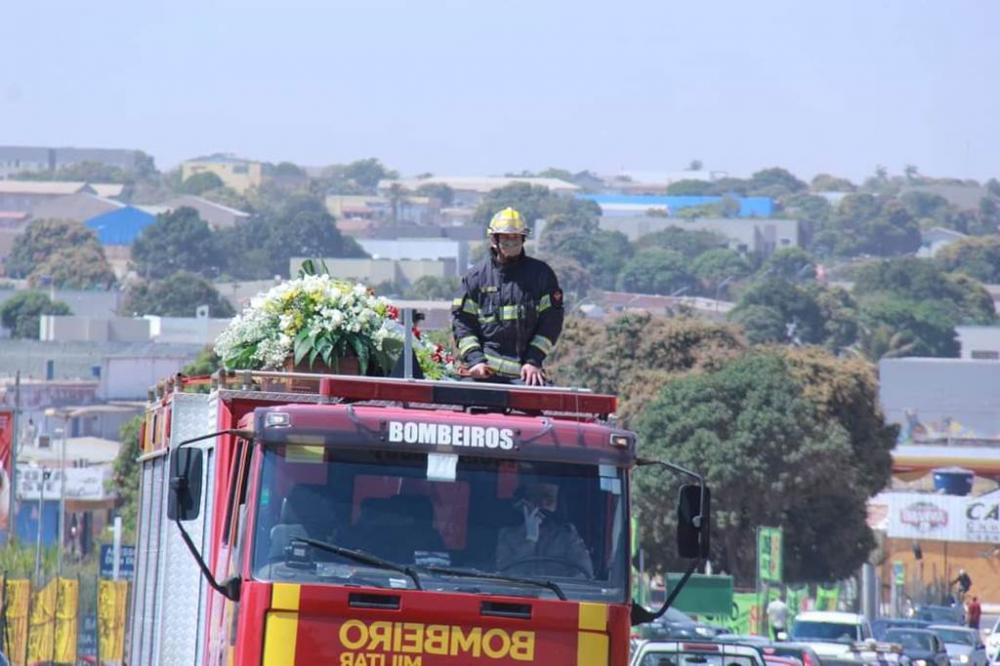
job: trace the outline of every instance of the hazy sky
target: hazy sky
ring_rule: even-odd
[[[243,2],[118,0],[0,0],[0,144],[135,147],[153,154],[162,169],[199,154],[225,150],[258,159],[320,165],[375,155],[405,173],[482,174],[557,166],[611,173],[621,170],[675,170],[697,157],[707,166],[742,176],[765,166],[782,165],[807,178],[823,170],[859,179],[882,163],[897,173],[910,162],[927,174],[977,178],[1000,177],[1000,1],[865,0],[829,2],[748,0],[488,1]]]

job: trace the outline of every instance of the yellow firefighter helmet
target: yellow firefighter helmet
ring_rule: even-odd
[[[511,207],[507,207],[494,215],[490,222],[486,233],[490,236],[497,234],[520,234],[524,236],[528,236],[528,229],[522,216],[518,211]]]

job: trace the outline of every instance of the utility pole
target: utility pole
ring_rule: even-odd
[[[42,548],[42,537],[44,518],[44,492],[46,483],[50,472],[43,467],[40,470],[39,503],[38,501],[39,509],[36,536],[35,571],[35,585],[40,583],[41,556]]]
[[[66,442],[68,423],[66,419],[62,431],[61,454],[60,485],[60,492],[57,547],[57,576],[61,576],[62,572],[65,526],[65,504],[66,470]]]
[[[17,493],[17,466],[20,438],[21,389],[20,382],[20,369],[15,373],[15,387],[14,391],[15,401],[15,406],[13,418],[13,427],[10,458],[10,490],[7,541],[8,544],[16,541]]]

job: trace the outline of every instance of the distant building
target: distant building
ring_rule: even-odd
[[[88,192],[77,192],[77,193],[59,197],[44,202],[34,207],[31,213],[32,218],[39,219],[68,220],[83,223],[99,215],[125,207],[125,203]]]
[[[904,187],[900,194],[902,196],[909,192],[919,192],[942,197],[951,204],[963,210],[977,210],[982,199],[989,196],[989,191],[981,185],[957,183],[931,183],[929,184],[917,184]]]
[[[979,360],[940,358],[902,358],[898,359],[883,359],[879,364],[880,400],[888,422],[901,425],[900,442],[946,440],[1000,439],[1000,367],[996,360]]]
[[[11,146],[0,146],[0,179],[4,179],[23,172],[35,172],[50,171],[54,169],[54,157],[52,149],[37,147]]]
[[[115,289],[105,291],[93,290],[60,289],[46,290],[55,300],[65,302],[70,308],[73,314],[79,315],[107,317],[115,314],[123,302],[124,296],[122,291]],[[17,288],[1,288],[0,293],[0,306],[19,292]],[[4,373],[0,368],[0,376]]]
[[[956,330],[961,348],[960,354],[962,359],[1000,361],[1000,326],[957,326]],[[996,369],[1000,373],[1000,364]]]
[[[251,217],[249,213],[223,205],[195,195],[183,195],[166,201],[156,207],[168,212],[184,207],[192,208],[198,213],[199,217],[215,230],[231,228],[243,223]]]
[[[443,238],[409,238],[402,237],[394,239],[358,238],[357,241],[369,256],[375,259],[410,260],[444,260],[455,269],[451,276],[461,276],[466,270],[469,260],[469,243]]]
[[[670,217],[676,216],[678,212],[684,209],[713,205],[723,202],[724,196],[659,196],[637,195],[580,195],[581,199],[593,201],[599,205],[604,216],[630,216],[643,215],[652,210],[659,211]],[[773,200],[768,197],[731,197],[740,205],[736,217],[746,217],[769,218],[773,213]]]
[[[921,245],[917,252],[917,257],[930,258],[935,257],[940,250],[962,239],[967,238],[966,234],[954,230],[941,227],[934,227],[929,229],[921,231]]]
[[[649,216],[635,217],[602,216],[599,221],[600,228],[611,231],[618,231],[624,234],[633,242],[645,235],[673,227],[686,230],[714,232],[726,238],[730,248],[742,253],[754,253],[767,257],[779,249],[800,245],[799,224],[797,220],[774,218],[707,218],[685,219],[654,217]]]
[[[211,156],[184,161],[181,165],[182,180],[186,180],[192,176],[201,173],[212,173],[219,177],[225,186],[241,194],[252,188],[258,188],[263,183],[263,163],[240,158],[227,154],[217,154]]]
[[[152,342],[157,343],[207,345],[212,343],[229,323],[229,319],[202,317],[166,317],[151,315],[140,317],[93,317],[69,315],[41,315],[39,326],[39,340],[46,342],[64,343],[69,342],[102,342],[137,343]],[[192,303],[192,315],[198,306]]]
[[[407,260],[352,258],[332,258],[322,258],[333,277],[362,282],[371,286],[388,283],[401,284],[411,284],[425,275],[440,278],[455,276],[457,272],[454,260]],[[296,275],[306,258],[302,257],[290,259],[290,275]]]
[[[120,184],[90,184],[83,182],[0,180],[0,211],[16,211],[32,213],[36,207],[62,197],[69,195],[81,193],[87,193],[103,197],[115,197],[122,194],[124,186]]]
[[[393,202],[390,198],[377,195],[328,195],[325,200],[327,210],[340,222],[348,220],[392,220],[394,215]],[[395,213],[397,223],[430,225],[437,221],[438,210],[433,200],[425,196],[406,195],[398,201]]]
[[[62,148],[17,146],[0,146],[0,179],[7,178],[23,172],[51,172],[61,168],[85,162],[90,162],[118,168],[128,172],[136,171],[141,161],[148,158],[141,151],[124,149],[78,148],[67,147]]]
[[[453,207],[475,207],[488,193],[515,183],[524,183],[534,186],[544,187],[557,194],[572,195],[581,190],[577,185],[555,178],[517,177],[429,177],[427,178],[391,179],[379,181],[378,190],[384,197],[394,185],[398,185],[406,192],[417,192],[420,187],[427,185],[446,185],[454,191]]]
[[[87,220],[84,224],[96,232],[102,245],[109,246],[131,246],[142,230],[156,221],[156,215],[137,206],[125,206],[96,216]]]
[[[579,308],[587,318],[614,318],[630,312],[643,312],[656,316],[674,316],[684,313],[715,320],[722,320],[735,305],[730,302],[701,297],[657,295],[626,292],[602,291],[592,291],[586,300],[591,305]]]

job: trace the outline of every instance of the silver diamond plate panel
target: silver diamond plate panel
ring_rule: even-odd
[[[150,663],[156,666],[190,666],[200,663],[203,645],[202,638],[208,588],[195,561],[183,541],[179,531],[173,521],[164,520],[162,527],[164,549],[159,568],[159,578],[167,583],[157,590],[157,604],[160,610],[159,619],[154,631],[154,643],[157,647]],[[173,396],[170,449],[174,449],[179,442],[216,431],[218,419],[216,401],[212,395],[178,393]],[[202,504],[198,519],[187,522],[183,525],[202,554],[208,555],[207,535],[210,531],[212,504],[211,500],[214,475],[214,440],[208,440],[189,445],[203,449],[206,453],[203,462]]]

